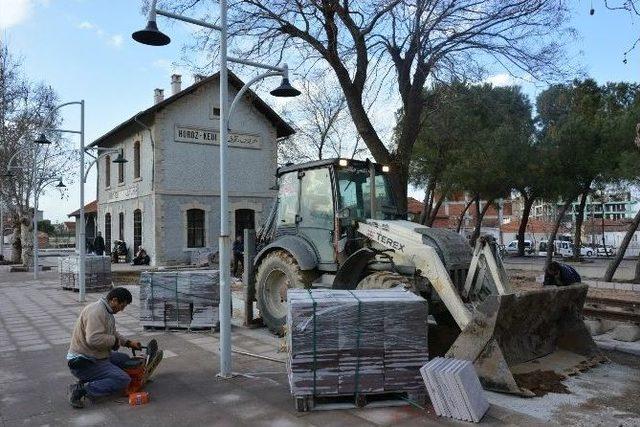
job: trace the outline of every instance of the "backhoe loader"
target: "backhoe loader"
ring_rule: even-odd
[[[388,177],[389,167],[367,161],[329,159],[296,165],[289,164],[276,171],[278,195],[271,212],[256,238],[258,251],[252,263],[255,276],[245,277],[245,284],[251,289],[264,324],[276,334],[283,334],[286,317],[286,293],[289,288],[327,287],[337,289],[363,289],[405,287],[427,299],[436,331],[444,332],[448,347],[447,356],[473,361],[484,388],[530,397],[534,393],[518,384],[516,378],[529,372],[540,370],[566,371],[577,365],[582,367],[594,364],[603,359],[581,318],[588,286],[582,284],[517,293],[510,286],[495,243],[485,238],[479,239],[473,251],[465,238],[452,231],[427,227],[405,220],[394,199]]]

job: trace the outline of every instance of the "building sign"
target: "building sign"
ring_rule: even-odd
[[[219,145],[220,136],[218,130],[214,129],[210,129],[190,127],[176,125],[174,139],[178,142],[208,144]],[[259,149],[261,144],[261,138],[259,135],[239,133],[228,133],[228,145],[232,147]]]
[[[134,187],[124,188],[120,190],[111,191],[108,198],[108,202],[114,202],[131,199],[138,197],[138,187],[136,186]]]

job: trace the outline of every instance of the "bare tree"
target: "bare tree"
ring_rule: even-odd
[[[317,160],[333,157],[353,158],[364,151],[363,145],[349,118],[346,101],[340,89],[325,78],[318,77],[314,82],[304,82],[302,89],[302,97],[294,105],[293,109],[284,113],[285,117],[293,124],[296,130],[294,137],[279,145],[279,157],[282,162],[296,162]]]
[[[0,176],[0,192],[9,210],[9,215],[13,223],[12,262],[28,262],[31,258],[32,244],[30,238],[25,239],[32,230],[31,218],[35,213],[32,201],[35,195],[43,192],[45,186],[55,177],[69,179],[70,171],[69,164],[75,160],[74,151],[70,151],[68,142],[56,135],[51,135],[52,145],[44,147],[33,143],[39,129],[54,127],[59,124],[58,116],[53,112],[58,100],[54,90],[43,84],[34,84],[21,74],[21,63],[10,54],[7,45],[0,45]]]
[[[496,64],[513,73],[527,74],[536,78],[556,76],[562,72],[558,64],[567,64],[561,47],[568,15],[566,2],[559,0],[328,0],[309,1],[298,0],[236,0],[231,2],[229,20],[231,36],[243,38],[239,55],[272,62],[297,53],[297,72],[305,73],[312,69],[329,69],[337,78],[358,133],[376,161],[392,166],[392,185],[402,208],[406,208],[406,202],[409,162],[423,110],[423,89],[428,79],[437,80],[463,76],[478,78]],[[375,116],[367,109],[368,103],[382,90],[387,90],[400,102],[404,116],[396,143],[390,148],[378,131]],[[168,0],[170,7],[180,12],[193,8],[204,7],[204,0]],[[210,32],[201,32],[197,49],[215,49],[217,36]]]

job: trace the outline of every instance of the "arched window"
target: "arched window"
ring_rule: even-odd
[[[120,184],[124,183],[124,175],[125,171],[124,167],[124,163],[120,162],[122,163],[118,163],[118,183]],[[123,149],[122,154],[124,151]],[[124,153],[123,156],[124,158]]]
[[[125,213],[121,212],[119,214],[119,225],[118,223],[119,231],[118,238],[120,241],[124,241],[124,214]]]
[[[105,243],[105,248],[107,253],[110,253],[111,249],[111,226],[112,228],[111,219],[111,214],[106,212],[104,222],[105,237],[104,235]]]
[[[105,187],[110,187],[111,177],[111,159],[110,155],[106,155],[105,158]]]
[[[140,176],[140,143],[141,142],[137,141],[134,144],[134,178],[139,178]]]
[[[133,223],[134,239],[133,243],[134,247],[134,254],[137,253],[138,249],[142,244],[142,212],[139,208],[133,211]]]
[[[189,209],[187,212],[187,247],[192,248],[205,247],[205,211],[200,209]]]

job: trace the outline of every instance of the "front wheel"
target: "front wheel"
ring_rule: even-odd
[[[257,268],[256,281],[256,295],[257,305],[264,323],[272,332],[280,336],[284,335],[284,327],[286,323],[287,311],[287,290],[293,288],[310,288],[315,274],[311,271],[302,271],[295,259],[287,251],[277,250],[266,255]]]

